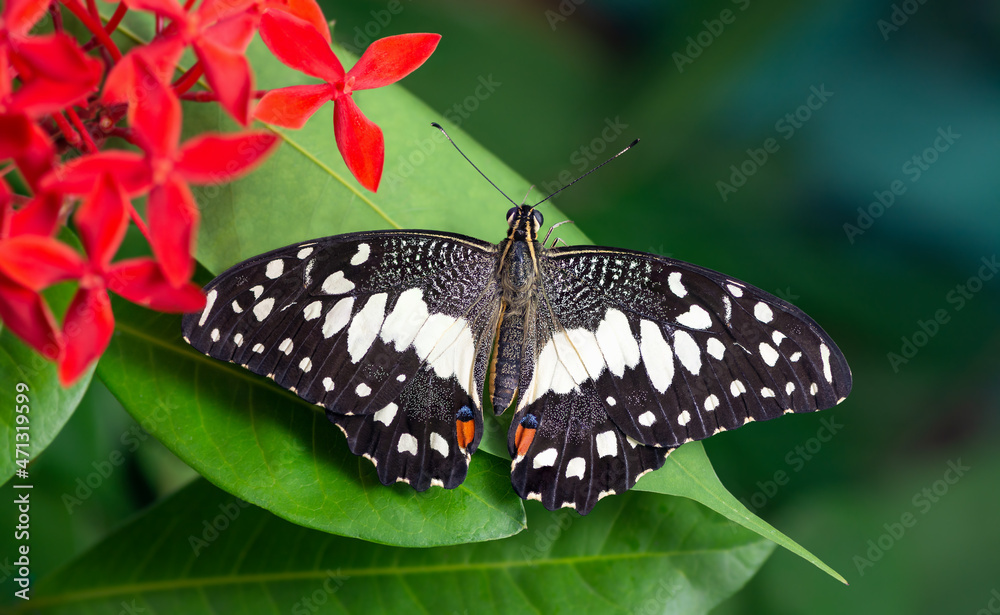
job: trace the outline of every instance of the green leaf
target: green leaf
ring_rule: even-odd
[[[49,445],[65,424],[79,403],[92,377],[93,368],[88,369],[75,384],[68,388],[63,388],[58,381],[56,365],[44,359],[5,328],[0,330],[0,396],[5,401],[0,407],[0,485],[11,478],[20,467],[16,460],[34,459]],[[24,394],[28,400],[22,404],[17,397],[19,391],[15,388],[20,384],[26,385],[28,390]],[[18,449],[29,456],[19,455],[15,443],[24,442],[24,433],[28,439],[28,446]],[[28,423],[17,423],[19,416],[27,417]],[[26,405],[27,412],[17,412]]]
[[[387,547],[321,533],[293,525],[255,507],[246,506],[200,479],[127,525],[69,565],[38,584],[31,601],[17,605],[20,610],[46,614],[116,612],[131,606],[136,612],[202,614],[225,612],[256,613],[386,613],[539,612],[703,614],[737,590],[758,570],[774,545],[689,500],[630,493],[584,519],[568,511],[550,513],[533,504],[530,508],[531,526],[536,529],[502,541],[433,549]]]
[[[322,409],[237,366],[208,358],[192,349],[180,338],[180,317],[155,313],[119,300],[114,306],[117,320],[116,335],[98,367],[99,376],[135,419],[172,451],[208,479],[241,498],[261,506],[295,523],[329,532],[402,546],[427,546],[497,539],[519,532],[526,526],[521,501],[510,489],[509,463],[487,454],[474,457],[467,480],[456,490],[433,489],[419,494],[403,483],[386,488],[379,482],[371,462],[350,453],[340,432],[327,420]]]
[[[694,499],[731,520],[798,555],[841,582],[847,584],[843,577],[807,550],[752,513],[724,487],[718,478],[700,442],[693,442],[684,445],[672,453],[661,470],[646,475],[634,486],[635,490],[682,496]]]

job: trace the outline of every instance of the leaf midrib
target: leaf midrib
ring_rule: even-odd
[[[699,555],[730,552],[732,548],[686,550],[607,554],[556,558],[544,560],[500,561],[475,563],[465,562],[449,564],[351,569],[337,568],[338,578],[376,577],[380,576],[395,577],[442,573],[533,568],[544,566],[573,566],[584,564]],[[261,573],[242,575],[226,575],[124,584],[105,588],[76,591],[49,597],[33,598],[30,606],[33,610],[43,606],[63,604],[127,594],[134,594],[247,584],[254,584],[319,579],[329,577],[329,569],[325,568],[321,570]],[[766,538],[759,539],[736,548],[747,548],[757,543],[770,542]]]

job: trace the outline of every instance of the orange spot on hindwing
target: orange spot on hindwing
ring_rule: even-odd
[[[527,451],[530,446],[535,435],[538,424],[537,418],[531,414],[527,414],[522,419],[515,432],[515,444],[517,456],[523,456]]]
[[[475,437],[475,424],[473,412],[468,406],[464,406],[458,410],[456,417],[456,426],[457,440],[460,448],[465,449],[472,443]]]

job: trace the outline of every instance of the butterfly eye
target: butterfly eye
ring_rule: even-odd
[[[535,219],[536,224],[537,226],[541,226],[543,222],[543,217],[542,213],[536,210],[533,210],[532,213]]]
[[[513,227],[516,215],[518,211],[519,207],[513,207],[508,210],[507,215],[507,219],[509,226]]]

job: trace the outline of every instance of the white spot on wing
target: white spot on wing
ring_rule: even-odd
[[[732,312],[732,305],[731,301],[729,297],[723,294],[723,300],[725,312],[724,318],[726,323],[729,324],[731,320]]]
[[[362,243],[358,245],[358,252],[350,259],[350,264],[356,266],[366,262],[370,254],[370,246],[366,243]]]
[[[278,348],[278,350],[288,355],[292,352],[294,345],[292,338],[287,338],[282,341]]]
[[[400,376],[397,376],[396,380],[400,382],[404,382],[406,379],[406,375],[402,374],[398,375]]]
[[[713,394],[706,398],[704,403],[704,407],[706,411],[712,411],[717,408],[720,404],[718,397]]]
[[[612,457],[617,455],[617,437],[614,431],[609,430],[598,434],[595,439],[598,453],[600,457]]]
[[[730,390],[733,397],[737,397],[741,394],[746,392],[746,389],[743,383],[739,380],[733,380],[730,386]]]
[[[774,342],[775,346],[780,346],[782,340],[786,338],[784,334],[779,331],[773,331],[772,334],[772,339]]]
[[[757,320],[764,323],[770,322],[773,318],[773,313],[770,307],[766,304],[762,302],[758,302],[754,307],[754,314]]]
[[[795,389],[795,384],[792,382],[788,382],[786,385],[785,390],[787,395],[791,395],[791,394]]]
[[[640,349],[633,336],[626,316],[620,311],[610,308],[596,330],[596,338],[605,362],[612,374],[619,377],[623,375],[626,367],[633,368],[638,364],[640,357]]]
[[[211,331],[210,336],[211,340],[214,342],[218,342],[220,338],[220,332],[218,328],[216,328]]]
[[[347,293],[355,288],[354,282],[345,279],[343,271],[336,271],[328,276],[321,285],[321,289],[324,293],[333,295]]]
[[[366,383],[362,383],[357,386],[355,390],[356,394],[360,397],[366,397],[370,395],[372,391],[370,387]]]
[[[686,331],[676,331],[674,334],[674,349],[680,362],[691,374],[696,375],[699,373],[701,366],[701,359],[700,350],[694,339]]]
[[[408,453],[415,456],[417,452],[418,441],[412,434],[405,433],[400,436],[397,447],[397,451],[400,453]]]
[[[310,321],[316,319],[321,315],[323,306],[322,302],[317,300],[306,306],[303,311],[303,316],[306,321]]]
[[[606,403],[610,406],[615,406],[617,402],[616,401],[614,397],[610,396],[609,395],[606,399]]]
[[[676,322],[684,326],[695,329],[703,330],[708,328],[712,325],[712,321],[710,315],[705,309],[698,305],[692,305],[688,311],[680,315],[676,318]]]
[[[708,353],[717,360],[722,360],[724,356],[725,346],[721,341],[714,337],[709,339],[706,345]]]
[[[681,282],[681,272],[675,271],[668,274],[668,285],[671,291],[677,296],[683,298],[688,292]]]
[[[321,381],[325,391],[330,391],[334,389],[334,382],[330,377],[326,377]]]
[[[646,411],[638,417],[638,421],[642,426],[648,427],[652,425],[656,422],[656,418],[654,414],[650,411]]]
[[[684,426],[688,424],[691,418],[690,414],[686,409],[679,414],[677,421],[680,426]]]
[[[761,389],[761,396],[767,398],[773,398],[775,395],[773,390],[769,388],[765,387]]]
[[[236,313],[241,313],[243,312],[243,308],[239,305],[238,301],[234,300],[231,304],[231,306],[232,310]]]
[[[264,344],[258,343],[253,346],[252,351],[255,353],[262,353],[265,349],[263,345]]]
[[[434,369],[436,375],[441,378],[454,377],[468,394],[477,400],[478,396],[473,394],[475,388],[472,382],[472,372],[475,349],[471,330],[465,320],[444,314],[433,314],[426,319],[413,341],[413,345],[419,357]]]
[[[296,255],[298,259],[302,260],[309,256],[313,251],[313,247],[304,247],[298,251],[297,255]]]
[[[423,300],[423,291],[419,288],[411,288],[400,294],[392,311],[386,317],[379,334],[384,343],[393,343],[397,351],[403,351],[411,344],[429,315],[426,303]]]
[[[797,352],[793,353],[790,357],[791,362],[798,362],[801,357],[801,352],[795,351]]]
[[[371,296],[365,305],[353,318],[348,329],[348,339],[347,348],[352,362],[357,363],[367,353],[378,334],[384,320],[387,297],[387,293],[379,293]]]
[[[449,453],[449,445],[446,439],[436,432],[432,432],[429,441],[430,447],[444,457],[447,457]]]
[[[396,411],[400,409],[396,404],[390,403],[389,405],[375,413],[371,418],[388,427],[389,425],[396,416]]]
[[[761,342],[759,345],[759,351],[762,358],[768,366],[773,367],[776,363],[779,357],[779,355],[774,348],[765,342]]]
[[[217,298],[218,294],[217,290],[213,289],[206,296],[206,304],[198,323],[199,326],[204,326],[208,316]]]
[[[256,301],[262,294],[264,289],[262,285],[257,285],[249,289],[251,293],[252,292]]]
[[[237,347],[241,347],[243,343],[244,339],[242,334],[237,332],[234,336],[233,340],[235,344]]]
[[[273,297],[270,297],[256,304],[253,309],[253,312],[258,321],[263,321],[271,312],[275,301]]]
[[[269,262],[266,267],[265,274],[269,279],[277,279],[283,272],[284,262],[280,259],[276,259]]]
[[[641,342],[640,347],[644,365],[652,386],[661,393],[665,392],[671,383],[674,376],[674,369],[673,354],[667,342],[663,339],[661,331],[658,325],[648,320],[641,320],[640,325]]]
[[[733,284],[727,284],[727,288],[731,294],[735,297],[742,297],[743,293],[742,288]]]
[[[354,297],[345,297],[338,301],[331,310],[327,313],[322,329],[323,338],[329,338],[341,330],[347,324],[350,319],[350,315],[353,308],[354,301]]]
[[[830,349],[824,344],[820,344],[820,352],[823,365],[823,374],[828,383],[832,383],[833,379],[830,361]]]
[[[309,357],[305,357],[299,362],[299,367],[303,372],[307,373],[311,370],[312,366],[312,362]]]
[[[582,457],[574,457],[567,464],[565,474],[566,478],[572,478],[574,477],[582,479],[586,470],[586,460]]]
[[[815,396],[817,394],[818,390],[818,386],[815,382],[810,385],[810,394]]]
[[[556,448],[550,448],[541,452],[534,458],[532,466],[535,469],[542,467],[550,467],[554,465],[558,454]]]

